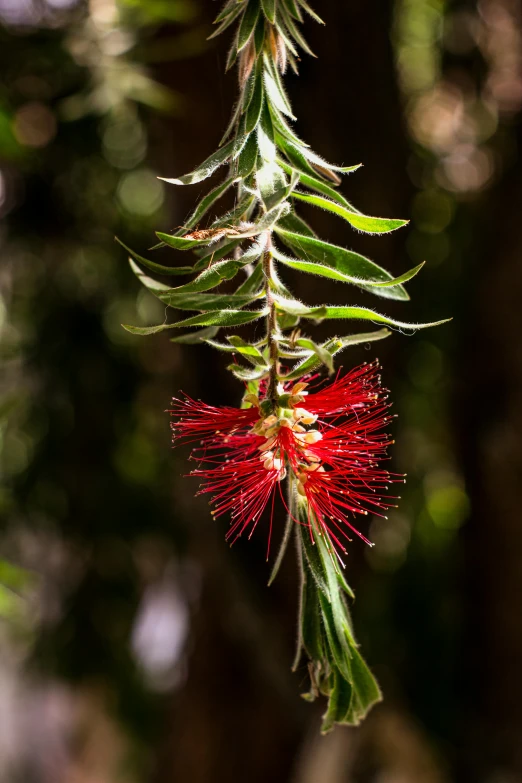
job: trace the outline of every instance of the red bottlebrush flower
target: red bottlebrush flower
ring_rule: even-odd
[[[387,447],[393,442],[382,430],[390,419],[386,391],[381,388],[378,363],[363,365],[315,391],[307,391],[310,383],[281,384],[279,401],[270,415],[263,414],[258,397],[248,395],[249,409],[217,408],[189,398],[173,401],[171,412],[174,418],[172,425],[174,441],[200,442],[190,457],[201,464],[191,473],[204,479],[200,493],[211,493],[215,517],[230,512],[232,523],[226,538],[234,541],[249,528],[251,536],[269,500],[272,506],[270,533],[277,489],[289,473],[294,479],[299,495],[306,499],[310,515],[314,516],[318,526],[325,529],[338,548],[346,552],[342,539],[350,540],[349,531],[370,543],[354,525],[355,514],[379,513],[395,505],[384,494],[390,483],[404,480],[379,466],[387,457]]]

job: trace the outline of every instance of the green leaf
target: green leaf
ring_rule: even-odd
[[[269,104],[273,105],[277,110],[295,120],[290,103],[280,79],[278,71],[276,67],[272,68],[272,62],[268,54],[264,54],[264,82],[267,95],[269,100]]]
[[[259,57],[262,51],[264,45],[265,37],[265,22],[263,17],[260,17],[256,26],[254,37],[254,42],[255,46],[256,54]]]
[[[273,294],[277,305],[283,312],[287,312],[293,315],[320,320],[329,319],[369,320],[375,323],[383,323],[397,328],[411,331],[440,325],[452,319],[444,319],[439,321],[426,323],[407,323],[395,320],[370,309],[354,306],[328,306],[310,307],[295,300],[287,300],[277,294]]]
[[[287,265],[310,273],[317,274],[357,285],[362,288],[382,297],[400,300],[409,300],[409,295],[401,284],[415,275],[421,267],[417,267],[399,278],[395,278],[389,273],[367,258],[357,253],[312,237],[302,235],[282,229],[280,224],[274,227],[285,243],[306,260],[296,259],[288,259],[281,254],[280,260]],[[331,270],[330,275],[327,268]]]
[[[227,368],[235,377],[242,381],[249,381],[258,380],[267,375],[269,371],[268,365],[263,368],[247,368],[232,364],[227,367]]]
[[[293,18],[302,23],[303,19],[301,12],[297,4],[296,0],[283,0],[283,3],[288,12]]]
[[[292,198],[320,207],[341,217],[348,221],[353,227],[365,233],[375,234],[388,233],[406,225],[409,221],[394,219],[377,218],[363,215],[349,210],[335,202],[320,196],[302,193],[295,191]]]
[[[251,274],[247,278],[241,286],[237,289],[236,293],[237,295],[256,294],[260,291],[264,280],[262,264],[258,263]]]
[[[324,178],[333,179],[336,183],[341,180],[337,177],[333,177],[331,172],[349,173],[353,172],[358,166],[353,166],[343,167],[334,165],[329,163],[316,154],[310,149],[300,144],[296,144],[288,141],[277,134],[277,143],[290,160],[293,158],[298,168],[302,167],[304,171],[312,176],[316,176],[318,174]]]
[[[401,284],[413,278],[425,264],[421,264],[398,277],[385,282],[377,281],[346,274],[333,267],[323,264],[289,258],[274,248],[273,253],[274,257],[286,266],[311,274],[355,285],[370,291],[375,294],[389,298],[402,299],[409,299],[409,297],[402,287]],[[387,289],[392,287],[397,288],[393,292],[380,290],[383,288]],[[396,294],[391,298],[390,293]]]
[[[257,142],[255,134],[251,134],[245,146],[241,152],[237,164],[237,173],[240,178],[244,180],[252,173],[256,166],[258,150],[257,149]]]
[[[235,181],[235,177],[230,177],[211,191],[201,200],[191,216],[185,223],[182,229],[176,233],[178,234],[185,233],[196,227],[200,220],[231,186]]]
[[[210,240],[208,238],[204,239],[193,239],[180,236],[167,234],[162,232],[156,232],[156,236],[166,245],[178,250],[186,250],[193,249],[199,246],[208,245]]]
[[[288,547],[289,542],[295,525],[294,521],[290,515],[287,515],[287,518],[284,532],[278,552],[272,568],[268,582],[268,586],[271,586],[275,579],[279,571]],[[269,545],[270,547],[270,540]]]
[[[256,183],[260,193],[266,209],[270,208],[267,203],[272,198],[276,191],[283,189],[287,186],[287,180],[282,170],[275,161],[271,162],[265,162],[259,168],[256,174]]]
[[[261,113],[260,121],[257,127],[257,139],[259,152],[263,160],[268,163],[275,163],[276,157],[276,151],[274,131],[270,114],[266,102],[264,102],[263,109]]]
[[[246,113],[245,124],[245,132],[250,134],[251,132],[255,130],[260,120],[263,108],[264,95],[263,80],[258,67],[256,74],[254,90],[250,104]]]
[[[276,139],[277,145],[281,150],[295,169],[302,173],[306,173],[313,177],[317,172],[310,164],[302,152],[302,147],[297,144],[295,140],[291,140],[287,137],[286,129],[280,128],[280,122],[277,122],[276,127],[279,132],[276,132]]]
[[[170,339],[171,342],[181,344],[198,344],[214,337],[219,331],[219,327],[211,326],[211,327],[200,329],[198,331],[177,336]]]
[[[314,580],[304,566],[303,546],[300,537],[301,532],[308,536],[308,531],[305,527],[304,531],[297,530],[298,526],[294,524],[298,538],[298,554],[302,565],[300,570],[302,580],[299,613],[299,633],[297,649],[292,669],[296,672],[301,656],[302,649],[312,662],[326,660],[326,641],[324,637],[324,626],[320,611],[320,605]],[[315,694],[310,694],[307,700],[313,700]]]
[[[332,357],[347,347],[375,341],[388,337],[391,333],[388,329],[384,328],[374,332],[357,334],[347,336],[340,338],[333,338],[325,342],[321,347],[331,353]],[[320,367],[321,361],[317,356],[313,356],[300,362],[293,367],[291,371],[284,376],[285,380],[289,380],[298,379]]]
[[[276,134],[276,140],[278,145],[281,146],[279,139],[282,137],[288,142],[295,145],[298,144],[303,146],[307,146],[296,134],[286,120],[282,113],[271,103],[269,107],[274,129]]]
[[[243,6],[239,3],[234,3],[235,7],[231,10],[229,14],[224,17],[222,22],[206,40],[210,40],[218,36],[228,28],[243,11]],[[216,19],[215,22],[221,21],[220,17],[222,17],[221,13]]]
[[[116,240],[131,256],[131,257],[149,269],[159,274],[172,276],[177,275],[186,275],[194,272],[194,268],[190,266],[174,267],[169,267],[156,263],[145,258],[129,248],[120,240],[116,236]]]
[[[238,53],[237,55],[238,38],[238,34],[239,30],[237,30],[229,50],[225,66],[225,73],[229,71],[237,61]]]
[[[256,346],[248,343],[238,336],[233,335],[227,337],[227,339],[231,345],[233,350],[244,356],[253,363],[257,365],[265,365],[266,361],[263,355]]]
[[[265,16],[270,23],[273,24],[275,23],[276,13],[276,0],[261,0],[261,5]]]
[[[254,202],[255,197],[252,193],[246,192],[236,204],[233,209],[213,221],[211,225],[211,229],[223,229],[224,232],[228,232],[229,236],[235,236],[235,232],[239,230],[236,225],[247,220],[252,206]]]
[[[303,236],[307,236],[314,239],[316,236],[312,228],[299,216],[294,212],[292,211],[279,221],[277,228],[278,231],[283,230]]]
[[[332,675],[332,687],[329,696],[327,711],[323,717],[323,722],[321,728],[321,733],[326,734],[333,729],[336,723],[343,723],[344,716],[349,712],[353,696],[353,690],[352,686],[335,668]]]
[[[299,171],[301,184],[324,195],[348,209],[356,213],[357,211],[344,196],[323,181]],[[278,161],[279,164],[287,174],[291,174],[295,169],[284,161]],[[363,164],[359,164],[353,167],[354,172]]]
[[[266,315],[268,311],[266,308],[260,311],[224,310],[212,311],[176,322],[172,324],[165,324],[149,327],[138,327],[130,325],[122,324],[123,328],[133,334],[140,335],[149,335],[175,328],[181,328],[193,326],[216,326],[225,328],[228,327],[246,324]]]
[[[188,310],[211,311],[228,308],[241,308],[249,304],[257,298],[255,295],[219,294],[195,293],[181,293],[177,294],[162,292],[155,294],[167,305],[176,309]]]
[[[172,295],[207,291],[215,287],[225,280],[229,280],[233,278],[242,266],[241,261],[231,260],[225,260],[214,264],[202,272],[191,282],[185,285],[170,289],[164,292],[164,295]]]
[[[239,13],[241,10],[241,2],[238,2],[238,0],[228,0],[214,20],[212,24],[217,24],[222,21],[231,14],[239,8]]]
[[[217,168],[227,162],[234,152],[236,148],[236,141],[234,140],[221,147],[210,156],[193,171],[179,178],[170,179],[168,178],[159,178],[168,183],[179,185],[185,185],[197,183],[204,180],[212,175]]]
[[[248,3],[243,15],[239,29],[237,51],[238,53],[246,46],[254,31],[260,12],[260,7],[257,0],[250,0]]]
[[[296,43],[308,54],[314,57],[317,57],[311,49],[295,23],[286,9],[284,5],[281,5],[281,14],[283,18],[286,29]]]
[[[213,347],[225,353],[238,354],[242,355],[256,367],[263,367],[265,372],[268,369],[265,358],[256,346],[247,343],[237,336],[227,337],[231,344],[229,345],[217,342],[211,339],[207,339],[206,342]]]
[[[287,200],[299,182],[299,176],[295,171],[290,182],[277,189],[270,195],[263,196],[264,202],[267,209],[270,210],[282,202]]]
[[[333,356],[331,352],[322,346],[307,338],[301,338],[296,341],[299,346],[304,348],[316,355],[319,361],[327,367],[330,374],[334,371]]]
[[[313,19],[319,23],[324,25],[325,23],[318,15],[309,5],[305,0],[296,0],[299,4]]]
[[[200,271],[205,268],[211,263],[216,262],[233,251],[242,240],[242,238],[235,238],[232,242],[228,239],[220,240],[215,246],[205,247],[200,249],[196,249],[196,254],[202,254],[194,266],[194,271]]]
[[[159,296],[161,293],[168,292],[172,289],[165,284],[155,280],[144,273],[142,269],[129,257],[129,264],[131,269],[142,285],[151,291],[154,295]]]

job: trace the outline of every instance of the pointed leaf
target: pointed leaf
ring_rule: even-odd
[[[318,15],[309,5],[305,0],[296,0],[299,4],[313,19],[319,23],[324,25],[325,23]]]
[[[318,239],[282,229],[280,224],[274,227],[285,243],[307,261],[302,262],[305,266],[313,261],[335,270],[346,278],[344,282],[351,282],[373,293],[386,298],[401,300],[409,300],[409,295],[401,284],[402,278],[395,278],[388,272],[369,259],[355,252],[323,241]],[[416,268],[405,274],[407,280],[412,277],[420,270]],[[318,274],[321,270],[315,270],[310,266],[302,270]],[[381,287],[379,283],[390,284],[391,287]],[[328,276],[326,270],[322,270],[323,276]],[[288,262],[283,257],[282,262]]]
[[[406,225],[409,221],[394,219],[377,218],[363,215],[353,212],[330,200],[320,196],[302,193],[295,191],[292,198],[320,207],[341,217],[348,221],[353,227],[365,233],[375,234],[382,233],[388,233]]]
[[[324,195],[343,206],[349,210],[354,212],[358,212],[343,195],[327,184],[325,182],[305,173],[299,172],[301,184]],[[287,174],[291,174],[295,169],[283,161],[278,161],[279,164]],[[362,164],[359,164],[353,167],[353,172],[362,167]]]
[[[237,52],[239,53],[247,44],[254,31],[260,12],[260,7],[257,0],[249,0],[239,27]]]
[[[226,337],[231,345],[233,351],[237,352],[244,356],[257,365],[266,364],[265,358],[264,357],[257,347],[244,341],[241,337],[234,335]]]
[[[196,293],[174,293],[158,292],[157,295],[159,299],[172,308],[185,310],[208,311],[214,311],[219,309],[232,308],[241,308],[253,302],[257,297],[254,295],[218,294]]]
[[[242,12],[244,7],[239,3],[235,3],[234,6],[228,15],[226,15],[221,23],[207,39],[210,40],[218,36],[228,28]],[[216,19],[215,22],[221,21],[220,17],[222,17],[221,13]]]
[[[271,24],[275,24],[276,12],[276,0],[261,0],[261,5],[265,16]]]
[[[225,280],[232,279],[237,273],[242,266],[241,262],[233,260],[225,260],[214,264],[202,272],[191,282],[185,285],[170,289],[163,293],[170,295],[207,291],[215,287]]]
[[[241,152],[237,164],[237,173],[240,178],[244,180],[252,173],[256,166],[258,150],[257,149],[257,142],[255,134],[251,134],[245,146]]]
[[[269,103],[274,106],[277,110],[295,120],[290,103],[278,74],[277,68],[272,68],[272,63],[269,56],[265,53],[264,61],[265,65],[264,72],[264,82],[266,91],[269,99]]]
[[[258,262],[253,271],[240,287],[236,291],[236,295],[256,294],[260,292],[264,281],[262,264]]]
[[[211,311],[206,313],[182,320],[172,324],[165,324],[149,327],[139,327],[122,324],[123,328],[133,334],[142,335],[154,334],[166,330],[176,328],[181,328],[193,326],[209,326],[228,327],[246,324],[266,315],[268,311],[266,309],[259,311],[225,310]]]
[[[401,286],[401,291],[391,292],[397,294],[392,298],[401,299],[409,299],[408,295],[402,289],[401,284],[410,280],[420,271],[424,264],[421,264],[397,278],[384,282],[357,277],[346,274],[333,267],[313,262],[290,258],[284,255],[274,248],[273,253],[274,257],[286,266],[311,274],[355,285],[368,290],[377,295],[390,298],[390,291],[386,292],[378,289],[393,287],[399,289]]]
[[[368,320],[377,323],[383,323],[401,329],[414,331],[423,328],[433,327],[447,322],[452,319],[444,319],[439,321],[426,323],[406,323],[390,318],[370,309],[354,306],[328,306],[310,307],[296,300],[287,300],[277,294],[272,295],[279,309],[291,314],[319,320],[326,319]]]
[[[296,43],[308,54],[316,58],[316,56],[301,33],[298,27],[286,9],[283,4],[281,7],[281,16],[283,17],[284,23],[288,32]]]
[[[231,186],[235,182],[235,178],[230,177],[211,191],[203,198],[201,200],[189,219],[185,222],[183,228],[177,233],[182,234],[196,227],[200,220]]]
[[[248,382],[249,381],[258,380],[268,374],[270,368],[266,366],[262,368],[246,368],[239,365],[231,364],[227,368],[234,376],[240,380]]]
[[[210,156],[193,171],[179,178],[170,179],[168,178],[159,178],[171,184],[182,185],[194,184],[204,180],[212,175],[217,168],[225,163],[231,156],[235,149],[236,142],[234,140],[221,147]]]
[[[219,331],[219,327],[213,326],[201,329],[195,332],[189,333],[170,338],[170,341],[174,343],[185,344],[198,344],[214,337]]]
[[[323,349],[328,350],[333,357],[348,346],[361,344],[375,341],[386,338],[391,335],[391,331],[385,328],[374,332],[351,335],[340,338],[334,338],[325,342],[322,346]],[[321,361],[316,355],[303,360],[293,367],[291,371],[284,376],[284,380],[289,380],[298,379],[320,367]]]
[[[246,113],[245,126],[245,132],[250,134],[257,126],[260,120],[263,107],[264,95],[263,80],[259,69],[257,69],[253,94]]]
[[[168,267],[149,260],[138,254],[129,248],[120,240],[116,237],[116,241],[137,261],[152,271],[156,272],[157,274],[173,276],[190,274],[194,272],[194,268],[190,266],[174,267]]]

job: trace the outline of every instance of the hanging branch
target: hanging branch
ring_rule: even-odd
[[[165,181],[174,185],[191,185],[211,177],[220,167],[226,167],[225,179],[202,198],[187,223],[174,234],[157,233],[160,247],[194,251],[198,260],[192,265],[164,266],[128,250],[132,270],[151,292],[172,309],[197,313],[165,325],[146,327],[124,326],[131,333],[146,335],[169,329],[198,328],[171,339],[175,342],[206,343],[223,352],[241,357],[246,364],[231,364],[228,369],[247,386],[241,408],[217,408],[185,398],[172,402],[174,440],[200,441],[193,454],[200,466],[192,472],[203,480],[201,492],[211,492],[215,515],[230,514],[231,524],[227,537],[232,542],[246,530],[251,536],[267,506],[271,509],[268,549],[272,534],[275,496],[282,481],[288,482],[287,526],[270,581],[276,575],[294,528],[301,570],[301,598],[297,665],[306,657],[312,682],[308,700],[322,693],[329,699],[322,730],[327,732],[336,723],[356,725],[381,696],[377,683],[358,652],[345,598],[354,597],[343,576],[345,543],[353,533],[369,543],[355,525],[356,515],[381,514],[395,504],[385,493],[391,483],[404,480],[379,467],[390,441],[382,431],[390,417],[377,363],[362,365],[332,383],[310,390],[310,375],[323,367],[332,375],[335,355],[349,346],[384,339],[390,329],[333,337],[320,345],[297,328],[304,321],[364,321],[411,331],[440,323],[407,324],[367,308],[356,306],[307,305],[295,299],[278,275],[286,268],[349,284],[386,299],[408,300],[404,284],[418,273],[422,264],[396,278],[364,256],[321,240],[295,210],[301,201],[327,210],[363,233],[385,234],[404,226],[408,221],[364,216],[339,193],[340,175],[356,171],[360,166],[338,167],[320,158],[292,129],[294,116],[281,79],[289,66],[296,72],[300,49],[313,54],[299,30],[305,13],[323,23],[304,0],[229,0],[217,18],[213,37],[236,25],[226,67],[238,66],[239,99],[218,150],[189,174]],[[265,318],[266,328],[263,338],[252,344],[227,330]],[[201,223],[231,187],[236,191],[235,207],[199,229]],[[173,288],[144,274],[143,267],[161,276],[196,275],[190,282]],[[240,278],[234,292],[215,291],[225,282]],[[214,339],[223,330],[225,343]]]

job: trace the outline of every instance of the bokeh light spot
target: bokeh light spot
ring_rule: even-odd
[[[163,186],[154,173],[147,169],[142,169],[130,172],[122,177],[119,184],[117,192],[118,198],[124,209],[129,213],[145,217],[150,217],[160,208],[163,202],[164,198]]]
[[[47,106],[38,102],[30,102],[22,106],[16,113],[14,120],[14,132],[17,139],[21,144],[29,147],[40,148],[45,147],[54,137],[56,133],[57,127],[55,116]]]

